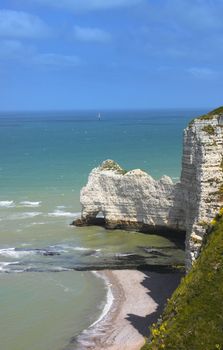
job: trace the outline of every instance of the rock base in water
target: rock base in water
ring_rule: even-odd
[[[71,225],[79,227],[90,226],[99,226],[103,227],[107,229],[113,230],[117,229],[129,231],[134,231],[144,233],[156,234],[165,235],[172,235],[176,234],[179,238],[179,234],[182,239],[185,237],[186,232],[183,230],[171,228],[164,226],[159,226],[149,225],[141,222],[129,221],[107,221],[103,218],[94,218],[90,219],[78,218],[71,223]]]

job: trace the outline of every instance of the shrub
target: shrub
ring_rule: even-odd
[[[215,130],[213,126],[211,125],[207,125],[205,126],[201,129],[211,135],[214,135],[215,134]]]
[[[112,160],[107,160],[103,162],[100,167],[100,170],[109,170],[114,171],[120,174],[124,175],[124,174],[128,172],[125,170],[114,161]]]

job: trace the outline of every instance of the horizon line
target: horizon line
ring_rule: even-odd
[[[47,109],[49,108],[43,109],[14,109],[8,110],[10,109],[2,110],[0,108],[0,114],[5,113],[47,113],[45,112],[52,113],[60,113],[67,112],[65,113],[80,112],[96,112],[96,113],[104,111],[104,112],[129,111],[153,111],[161,110],[159,111],[166,110],[212,110],[218,107],[202,106],[193,106],[191,107],[146,107],[142,108],[138,107],[130,108],[131,107],[110,108],[112,107],[99,108],[93,107],[95,108],[76,108],[64,109],[60,108],[56,109]]]

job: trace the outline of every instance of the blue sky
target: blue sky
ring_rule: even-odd
[[[223,23],[222,19],[223,7],[223,0],[1,0],[0,9],[0,110],[56,110],[120,108],[133,108],[202,107],[213,108],[223,104]]]

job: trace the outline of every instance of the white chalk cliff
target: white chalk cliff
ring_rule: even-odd
[[[81,191],[82,217],[74,223],[78,225],[91,225],[99,213],[103,214],[106,227],[134,229],[145,231],[165,229],[171,229],[181,231],[186,231],[186,267],[189,268],[198,255],[208,224],[216,215],[223,203],[223,107],[191,122],[184,132],[184,139],[181,180],[175,185],[169,176],[164,176],[159,180],[155,180],[148,174],[138,169],[126,172],[116,163],[111,160],[104,161],[98,168],[93,169],[89,176],[88,183]]]
[[[190,267],[192,262],[196,259],[199,253],[202,242],[208,226],[219,211],[223,203],[223,107],[195,120],[184,130],[184,142],[182,164],[181,182],[182,200],[183,198],[182,207],[185,213],[186,243],[186,268]]]
[[[158,181],[154,180],[150,175],[138,169],[130,171],[124,174],[122,169],[114,161],[108,160],[102,163],[98,168],[93,169],[89,176],[88,182],[81,192],[82,216],[82,220],[90,223],[100,211],[106,220],[106,226],[114,228],[125,225],[133,228],[137,228],[143,224],[149,225],[152,227],[157,226],[178,228],[181,222],[177,215],[177,211],[170,211],[174,207],[175,199],[175,187],[170,177],[164,176]]]

